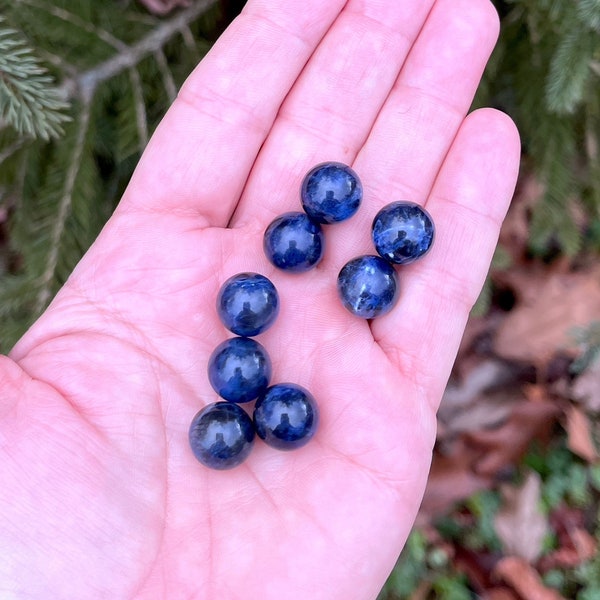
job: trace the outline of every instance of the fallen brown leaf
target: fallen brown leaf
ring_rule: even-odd
[[[554,264],[549,266],[539,262],[527,262],[525,263],[516,264],[513,268],[495,273],[494,277],[498,286],[502,288],[506,288],[511,291],[515,297],[516,305],[531,305],[537,301],[539,292],[542,286],[553,276],[562,275],[570,269],[564,269],[562,264]]]
[[[444,393],[440,407],[438,412],[443,416],[448,412],[453,412],[457,409],[461,409],[475,402],[480,395],[490,388],[508,380],[511,372],[508,366],[500,361],[492,359],[481,360],[470,369],[468,373],[464,374],[459,381],[450,381]]]
[[[519,388],[514,381],[516,375],[510,366],[500,361],[490,359],[480,360],[459,379],[455,378],[448,383],[438,413],[438,442],[444,442],[465,431],[477,431],[498,426],[509,417],[516,404],[522,400]]]
[[[513,411],[522,400],[521,393],[517,388],[509,386],[505,388],[487,392],[479,397],[471,404],[447,416],[445,420],[440,420],[445,427],[444,431],[445,437],[466,432],[474,432],[492,429],[501,425],[509,419]]]
[[[493,583],[491,577],[500,556],[496,553],[487,552],[480,549],[476,551],[461,545],[457,544],[454,555],[453,564],[458,571],[465,573],[474,592],[482,594],[491,587],[493,587]]]
[[[488,590],[481,596],[482,600],[521,600],[515,593],[508,588],[504,587],[496,587]]]
[[[417,525],[431,522],[434,517],[446,513],[457,502],[464,499],[478,491],[488,488],[492,482],[492,478],[475,473],[472,466],[473,458],[471,450],[459,439],[452,446],[452,454],[443,455],[436,451],[434,455],[426,490],[417,521]]]
[[[523,386],[523,393],[526,398],[531,402],[536,402],[540,403],[544,402],[548,402],[548,390],[545,385],[535,384],[528,384]]]
[[[427,582],[428,581],[423,581],[411,595],[410,594],[409,600],[427,600],[428,597],[431,590],[431,583]]]
[[[438,413],[439,422],[444,426],[444,432],[445,436],[466,431],[480,430],[498,425],[508,417],[513,407],[520,399],[521,395],[516,387],[512,384],[515,376],[513,370],[506,364],[497,360],[487,359],[478,361],[459,381],[451,381],[446,388]]]
[[[489,356],[492,348],[492,341],[495,336],[495,331],[506,315],[500,312],[491,312],[484,316],[470,316],[466,325],[453,369],[454,374],[463,379],[466,368],[467,372],[471,367],[471,360],[478,364],[481,360],[481,356]]]
[[[548,360],[558,351],[575,353],[576,349],[572,334],[573,328],[586,326],[600,315],[600,271],[596,269],[590,272],[572,273],[552,273],[543,277],[533,275],[527,272],[510,274],[514,282],[520,274],[521,298],[517,305],[507,316],[497,329],[494,345],[495,352],[502,358],[540,364]]]
[[[598,453],[596,449],[592,438],[590,421],[588,417],[582,409],[576,406],[571,406],[567,412],[567,421],[566,425],[568,448],[574,453],[590,463],[595,463],[598,459]]]
[[[513,486],[502,486],[503,504],[496,516],[494,522],[495,529],[506,554],[517,556],[531,563],[535,561],[541,555],[543,548],[543,541],[549,530],[548,519],[542,512],[540,508],[541,492],[541,478],[536,472],[529,472],[522,486],[518,488]]]
[[[503,425],[495,429],[477,432],[468,432],[463,435],[463,439],[473,449],[474,469],[479,476],[486,477],[494,476],[507,466],[515,463],[527,450],[532,440],[544,441],[549,437],[553,425],[561,412],[560,406],[550,401],[523,401],[514,407],[508,419]]]
[[[545,441],[562,409],[557,404],[541,398],[534,401],[522,400],[512,406],[508,417],[502,425],[494,429],[464,432],[447,443],[442,444],[444,452],[437,449],[434,455],[427,487],[417,522],[421,524],[426,523],[435,516],[446,513],[455,503],[466,498],[476,492],[490,487],[496,475],[502,470],[513,465],[526,451],[532,440]]]
[[[570,545],[559,548],[543,558],[540,562],[539,568],[544,571],[552,569],[572,569],[595,557],[598,550],[598,545],[596,539],[588,532],[584,529],[579,528],[572,531],[571,536]]]
[[[557,537],[558,549],[541,558],[537,565],[541,572],[558,568],[573,568],[594,557],[598,550],[598,541],[585,528],[586,518],[583,510],[562,504],[550,513],[550,525]]]
[[[508,584],[525,600],[565,600],[556,590],[546,587],[543,583],[539,575],[531,565],[523,559],[518,557],[509,556],[500,560],[496,567],[495,572],[496,577]]]
[[[530,236],[530,215],[532,210],[544,194],[545,187],[534,174],[533,169],[524,169],[518,183],[511,206],[503,224],[500,235],[500,242],[511,254],[515,263],[528,251]]]

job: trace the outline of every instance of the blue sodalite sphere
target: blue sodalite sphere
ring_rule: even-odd
[[[275,320],[279,312],[279,300],[276,288],[268,278],[260,274],[254,273],[240,273],[228,279],[220,289],[217,299],[217,309],[218,315],[225,327],[237,335],[248,337],[258,335],[270,327]]]
[[[389,312],[396,302],[399,294],[399,285],[397,275],[393,266],[381,257],[372,255],[366,255],[354,258],[344,265],[339,274],[337,284],[338,292],[343,304],[352,314],[365,319],[371,319]]]
[[[288,212],[276,218],[267,228],[264,234],[263,247],[266,256],[272,264],[281,269],[292,272],[304,272],[316,266],[321,260],[323,255],[325,242],[321,226],[302,212]]]
[[[189,442],[194,455],[202,464],[213,469],[222,470],[233,468],[243,462],[249,454],[254,444],[255,432],[252,420],[244,410],[237,405],[224,402],[217,402],[207,406],[196,414],[191,423],[189,431]]]
[[[330,224],[346,220],[356,213],[360,205],[363,193],[362,185],[358,176],[349,166],[336,162],[326,162],[316,166],[308,172],[303,181],[301,188],[301,201],[304,210],[314,221],[325,224]]]
[[[264,347],[253,339],[240,337],[236,337],[227,340],[216,347],[209,359],[208,368],[208,377],[213,388],[223,399],[236,403],[248,402],[254,399],[267,388],[271,377],[272,368],[270,359]]]
[[[380,210],[375,217],[372,226],[372,238],[378,254],[387,260],[395,264],[408,264],[425,255],[431,248],[434,238],[434,224],[428,212],[416,203],[408,202],[393,202]]]
[[[280,450],[291,450],[303,446],[314,436],[319,420],[318,409],[314,397],[305,389],[297,384],[289,383],[281,383],[269,387],[259,398],[256,403],[253,416],[254,423],[257,435],[269,445]]]

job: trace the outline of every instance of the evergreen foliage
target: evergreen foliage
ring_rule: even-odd
[[[180,85],[210,46],[206,36],[215,30],[219,13],[217,0],[193,0],[188,7],[169,16],[157,19],[135,2],[96,2],[92,0],[0,0],[0,211],[9,218],[0,228],[7,229],[8,248],[0,247],[0,350],[6,352],[31,322],[45,308],[99,232],[115,206],[152,131],[175,96]]]
[[[531,160],[545,191],[532,214],[530,244],[531,250],[544,258],[557,252],[573,256],[583,249],[600,250],[600,0],[494,0],[502,18],[501,36],[479,91],[476,105],[493,104],[509,113],[516,121],[522,137],[524,152]]]
[[[17,31],[6,26],[0,16],[0,122],[4,121],[19,133],[41,138],[46,141],[51,137],[57,137],[63,133],[61,125],[68,119],[63,111],[68,108],[68,104],[61,98],[61,93],[53,84],[53,80],[21,35]]]

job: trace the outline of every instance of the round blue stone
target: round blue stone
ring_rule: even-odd
[[[257,435],[269,445],[280,450],[291,450],[303,446],[312,438],[316,431],[319,419],[317,406],[314,397],[305,389],[297,384],[289,383],[284,383],[271,386],[260,396],[256,403],[253,416],[254,423]]]
[[[279,310],[279,300],[277,290],[271,281],[265,276],[255,273],[240,273],[228,279],[220,289],[217,299],[217,311],[220,318],[225,327],[237,335],[248,337],[258,335],[270,327],[277,317]]]
[[[304,210],[312,219],[320,223],[329,224],[346,220],[356,213],[362,200],[362,185],[357,174],[349,166],[336,162],[326,162],[316,166],[308,172],[303,181],[301,188],[301,201]]]
[[[417,204],[412,202],[393,202],[380,210],[375,217],[372,226],[372,237],[377,252],[385,259],[396,264],[408,264],[425,255],[430,249],[433,243],[435,230],[433,222],[427,211]]]
[[[318,264],[323,256],[325,240],[321,226],[302,212],[288,212],[276,218],[267,228],[264,235],[263,245],[265,254],[272,264],[281,269],[293,272],[305,272]]]
[[[243,462],[249,454],[254,444],[255,432],[251,418],[242,408],[237,405],[224,402],[217,402],[207,406],[195,415],[191,423],[189,431],[189,442],[194,455],[203,465],[214,469],[223,470],[232,468]]]
[[[357,257],[349,261],[339,272],[337,284],[338,292],[343,304],[352,314],[366,319],[370,319],[384,314],[390,311],[397,301],[399,293],[399,285],[397,275],[393,266],[379,256],[366,255]]]
[[[208,376],[213,389],[223,398],[231,402],[239,403],[248,402],[254,399],[267,388],[271,375],[271,361],[264,347],[253,339],[240,337],[236,337],[225,341],[215,348],[209,360],[208,367]]]

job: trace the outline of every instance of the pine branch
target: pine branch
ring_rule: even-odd
[[[552,60],[547,86],[547,102],[550,110],[560,113],[573,113],[583,100],[586,84],[590,75],[590,65],[595,47],[598,43],[598,38],[596,32],[580,31],[579,23],[574,23],[561,41]]]
[[[140,149],[146,142],[153,128],[177,93],[178,87],[208,46],[195,38],[195,31],[210,27],[208,17],[202,18],[219,0],[194,0],[190,7],[166,20],[142,16],[134,7],[123,12],[123,19],[114,20],[114,6],[103,6],[90,0],[61,0],[60,4],[45,0],[15,0],[9,5],[0,0],[1,10],[17,31],[21,30],[38,56],[61,76],[62,85],[56,88],[60,97],[73,102],[71,123],[65,125],[63,138],[50,145],[20,136],[10,127],[0,135],[0,189],[11,205],[9,248],[20,260],[16,272],[4,273],[0,279],[0,347],[4,350],[40,312],[67,278],[112,211],[130,177]],[[0,112],[0,131],[4,121]]]
[[[217,1],[215,0],[200,0],[174,17],[166,21],[134,45],[128,46],[111,34],[83,21],[77,16],[55,7],[48,8],[56,16],[79,26],[92,33],[117,50],[117,54],[95,67],[76,76],[75,82],[66,83],[66,89],[72,89],[82,102],[82,109],[78,119],[78,129],[68,170],[66,174],[64,188],[52,228],[49,245],[50,249],[45,267],[40,278],[40,285],[35,308],[39,313],[47,304],[52,295],[61,246],[61,241],[71,209],[74,188],[85,143],[86,135],[90,119],[91,105],[96,89],[101,83],[118,75],[124,71],[128,72],[134,99],[139,142],[142,147],[148,140],[147,118],[142,88],[142,82],[136,67],[140,61],[148,55],[161,55],[163,45],[176,33],[184,28]],[[162,74],[167,92],[172,91],[175,85],[171,78],[163,70]],[[18,0],[30,4],[35,4],[35,0]]]
[[[93,90],[101,83],[136,65],[145,57],[153,54],[162,47],[174,34],[182,31],[193,21],[215,4],[219,0],[199,0],[188,8],[182,11],[174,17],[166,21],[135,44],[124,48],[120,53],[78,76],[74,86],[85,94],[87,90]]]
[[[582,24],[587,27],[600,33],[600,2],[597,0],[579,0],[577,3],[577,10],[578,16]]]
[[[79,117],[77,134],[70,163],[66,173],[63,193],[59,203],[57,214],[51,232],[48,257],[45,268],[42,273],[40,279],[41,284],[36,303],[36,312],[41,312],[46,306],[52,295],[52,288],[59,257],[60,243],[70,211],[73,198],[73,192],[79,168],[85,142],[86,135],[90,119],[92,97],[90,94],[83,102],[82,108]]]
[[[54,84],[53,80],[21,35],[15,30],[5,26],[0,17],[0,123],[4,122],[15,129],[18,133],[48,140],[53,137],[58,137],[63,133],[62,124],[68,122],[69,118],[64,112],[69,106],[61,92]]]
[[[126,53],[129,49],[127,45],[109,32],[83,19],[69,11],[55,6],[38,3],[36,0],[18,0],[18,1],[43,10],[56,17],[64,21],[68,22],[85,31],[95,36],[115,49],[118,53]],[[146,145],[149,137],[147,123],[147,115],[143,97],[142,82],[139,73],[135,67],[131,66],[128,71],[134,97],[136,113],[136,121],[140,146],[142,149]],[[88,90],[84,89],[83,94],[92,93],[95,90]]]
[[[219,0],[197,0],[173,17],[165,21],[136,43],[130,46],[126,44],[105,30],[94,25],[65,9],[33,0],[17,0],[18,3],[28,5],[44,11],[89,33],[113,47],[118,53],[109,59],[65,82],[61,91],[67,97],[72,97],[79,92],[84,96],[89,93],[88,87],[93,91],[98,85],[135,66],[144,58],[161,50],[165,43],[175,34],[180,32],[187,47],[191,45],[197,54],[197,48],[188,25],[216,4]]]

